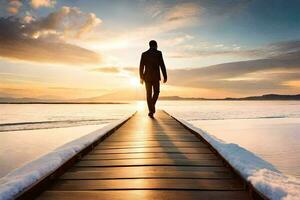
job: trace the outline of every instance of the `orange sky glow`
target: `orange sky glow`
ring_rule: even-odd
[[[158,47],[163,53],[169,77],[167,85],[162,83],[161,96],[203,97],[210,98],[238,97],[270,93],[289,94],[299,94],[300,82],[300,52],[299,27],[293,26],[293,19],[299,16],[291,9],[290,16],[280,22],[280,26],[284,27],[289,23],[289,29],[282,29],[278,32],[274,31],[278,24],[265,16],[263,11],[254,12],[256,6],[264,7],[257,2],[239,1],[233,4],[227,4],[223,2],[209,3],[205,1],[157,1],[150,3],[146,1],[122,1],[111,3],[104,1],[78,1],[74,2],[49,0],[45,1],[33,0],[26,2],[16,0],[0,2],[0,97],[54,99],[62,100],[90,98],[95,97],[99,100],[135,100],[144,98],[144,85],[139,85],[138,69],[141,53],[148,49],[148,40],[155,39],[158,43]],[[252,32],[251,24],[256,26],[256,33]],[[277,8],[273,7],[271,13],[275,13]],[[250,16],[247,22],[245,15]]]

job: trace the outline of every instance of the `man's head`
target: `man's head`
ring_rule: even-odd
[[[157,42],[155,40],[151,40],[149,43],[150,48],[157,49]]]

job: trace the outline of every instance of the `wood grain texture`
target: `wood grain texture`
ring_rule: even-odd
[[[243,191],[177,191],[171,190],[173,191],[167,190],[124,190],[120,191],[46,191],[37,199],[42,200],[71,200],[75,199],[90,200],[122,200],[126,199],[133,200],[201,200],[246,200],[250,199],[249,195]]]
[[[138,113],[128,121],[113,134],[107,138],[81,159],[60,177],[45,191],[40,195],[38,199],[88,199],[114,200],[123,199],[158,199],[170,200],[185,199],[189,200],[200,199],[251,199],[241,178],[225,165],[222,159],[215,154],[207,144],[195,136],[175,120],[163,112],[159,111],[156,115],[156,119],[149,119],[144,112]]]
[[[118,190],[147,189],[156,189],[189,190],[227,190],[231,191],[238,190],[243,190],[244,188],[243,184],[239,181],[234,179],[117,179],[113,180],[58,180],[55,185],[53,185],[49,190],[60,190],[65,191],[72,190],[70,191],[79,190]]]

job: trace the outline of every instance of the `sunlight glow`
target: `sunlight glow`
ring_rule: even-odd
[[[132,78],[130,78],[130,84],[135,87],[139,86],[139,84],[140,84],[138,79],[134,77]]]
[[[143,111],[146,107],[145,101],[136,101],[136,106],[138,111]]]
[[[300,86],[300,81],[299,80],[296,80],[292,81],[287,81],[283,83],[283,85],[291,87],[294,87],[299,88]]]

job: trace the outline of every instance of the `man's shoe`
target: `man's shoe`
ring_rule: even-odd
[[[153,113],[149,113],[148,115],[150,118],[154,118]]]

